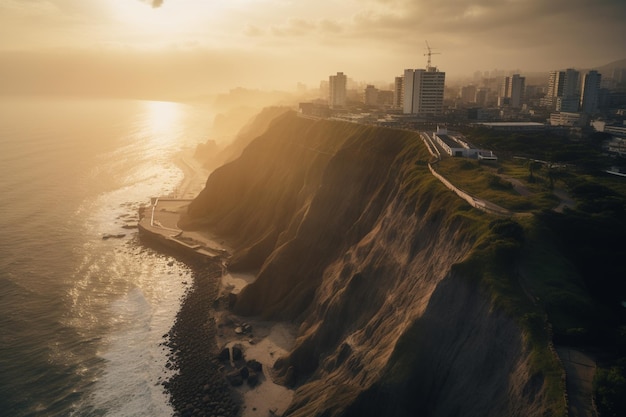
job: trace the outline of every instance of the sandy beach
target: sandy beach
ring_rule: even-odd
[[[227,310],[216,311],[216,318],[218,330],[216,340],[221,349],[237,347],[241,348],[245,359],[258,361],[262,364],[263,374],[259,379],[260,383],[253,387],[245,383],[236,389],[243,397],[242,417],[258,417],[272,415],[282,415],[289,405],[293,397],[293,390],[274,383],[271,377],[274,362],[289,351],[294,344],[297,327],[293,324],[264,321],[253,318],[236,316]],[[222,296],[232,293],[237,293],[248,283],[254,281],[254,276],[249,274],[235,274],[227,273],[222,276],[221,285]]]
[[[281,415],[292,401],[293,391],[273,382],[271,370],[275,361],[290,350],[294,343],[297,328],[293,324],[272,322],[234,315],[228,308],[229,293],[237,293],[255,278],[254,274],[232,274],[228,272],[225,257],[231,250],[227,243],[205,232],[182,232],[177,227],[177,220],[192,198],[202,190],[208,174],[193,157],[191,151],[183,151],[176,161],[185,175],[175,194],[157,202],[151,225],[144,213],[143,229],[180,245],[182,259],[194,269],[194,283],[183,301],[175,323],[164,342],[173,352],[169,366],[178,370],[178,374],[163,384],[170,393],[172,402],[178,414],[186,416],[231,416],[254,417]]]

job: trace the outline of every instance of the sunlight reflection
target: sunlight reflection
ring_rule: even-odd
[[[150,133],[153,139],[158,142],[170,141],[175,139],[180,127],[181,120],[183,115],[183,110],[180,104],[171,102],[153,101],[145,102],[146,108],[146,119],[147,129]]]

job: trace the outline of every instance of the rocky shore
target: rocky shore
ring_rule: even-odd
[[[236,398],[236,394],[230,387],[221,371],[216,342],[216,324],[210,309],[218,302],[219,289],[222,270],[220,265],[212,263],[202,264],[195,261],[192,265],[194,272],[194,283],[184,299],[174,325],[167,335],[165,343],[173,352],[167,367],[175,368],[179,372],[162,384],[171,395],[171,401],[177,416],[187,416],[228,417],[238,415],[241,405],[241,399]]]
[[[176,371],[175,375],[162,383],[169,394],[176,416],[241,417],[260,417],[283,414],[293,398],[292,390],[272,381],[272,365],[294,345],[296,329],[292,324],[271,322],[239,317],[229,310],[229,294],[238,292],[255,278],[253,274],[234,275],[226,272],[225,265],[230,249],[211,235],[178,230],[178,218],[190,201],[182,198],[193,194],[192,188],[197,189],[201,184],[199,180],[204,174],[189,157],[182,156],[178,161],[185,175],[185,179],[175,195],[159,200],[158,209],[148,211],[146,207],[140,209],[139,234],[144,244],[173,254],[193,270],[193,283],[185,295],[173,326],[164,337],[163,345],[171,350],[168,368]]]

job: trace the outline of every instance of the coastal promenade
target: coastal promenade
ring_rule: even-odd
[[[151,205],[144,209],[138,224],[140,234],[149,236],[158,242],[175,250],[179,249],[188,253],[194,253],[211,261],[224,262],[230,255],[230,250],[223,242],[219,242],[207,234],[194,231],[184,231],[178,227],[178,220],[192,200],[161,197],[151,199]]]
[[[187,207],[203,188],[209,173],[193,156],[192,150],[186,149],[177,156],[176,163],[183,172],[184,177],[179,185],[171,195],[151,198],[150,205],[142,209],[138,225],[139,233],[175,250],[183,251],[187,254],[195,254],[210,261],[215,261],[224,264],[225,260],[229,258],[231,250],[225,244],[207,233],[194,231],[184,231],[177,226],[180,216],[186,211]]]

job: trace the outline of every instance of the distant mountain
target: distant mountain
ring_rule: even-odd
[[[601,74],[605,77],[612,77],[613,71],[617,68],[621,68],[626,69],[626,58],[623,58],[623,59],[612,62],[604,65],[595,69]]]

